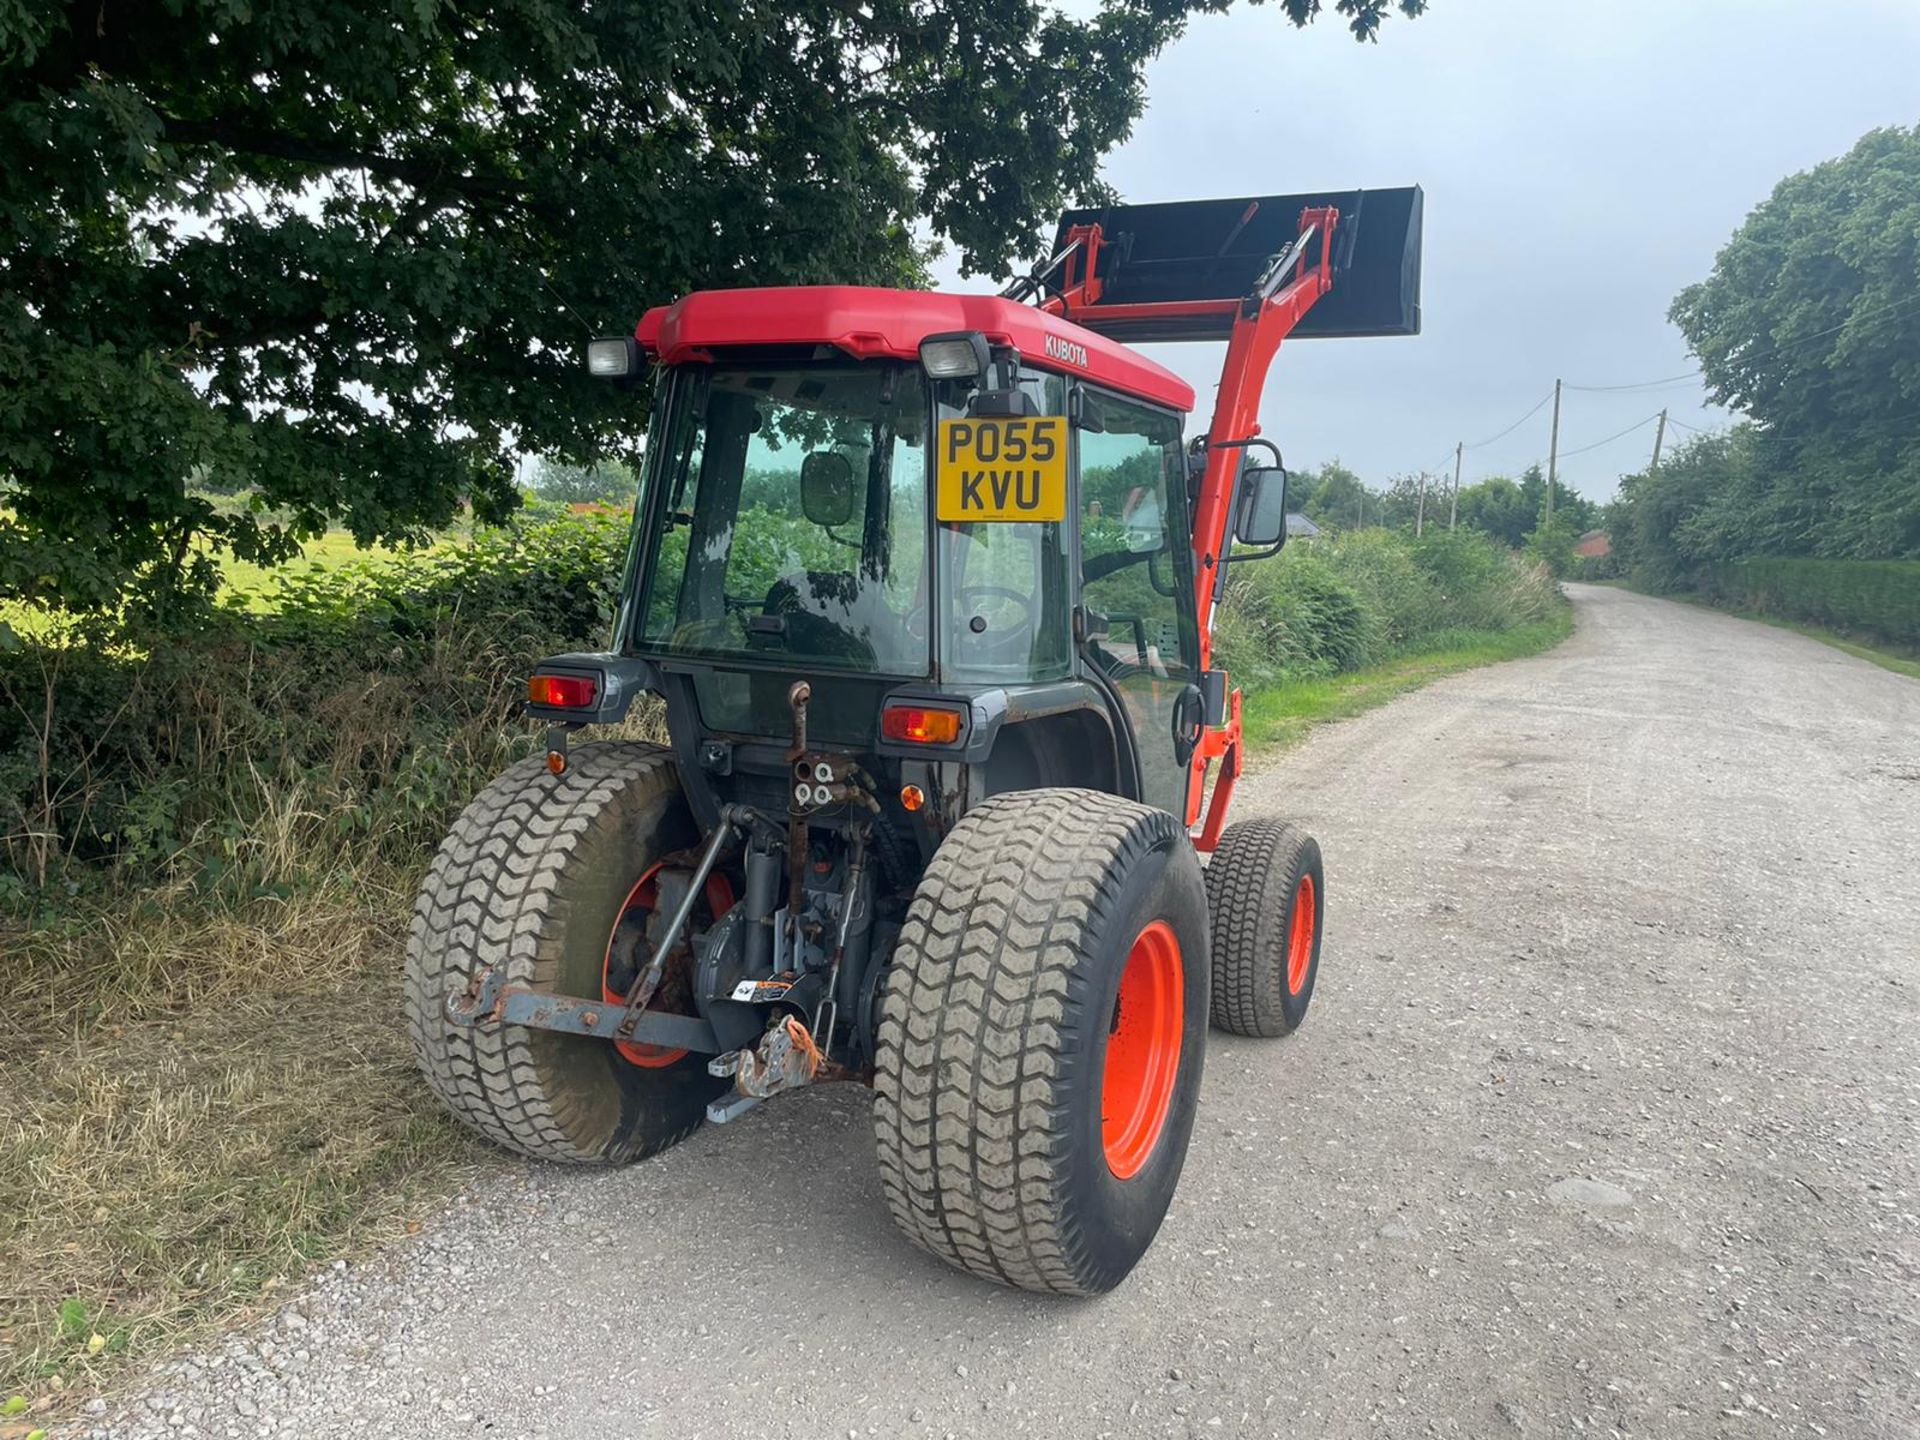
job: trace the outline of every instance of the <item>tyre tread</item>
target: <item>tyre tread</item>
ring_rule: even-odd
[[[1205,872],[1212,933],[1212,1022],[1216,1029],[1248,1037],[1283,1037],[1297,1027],[1287,1018],[1285,960],[1287,911],[1307,850],[1314,842],[1298,827],[1272,817],[1256,817],[1226,827]]]
[[[1079,1061],[1071,1045],[1091,999],[1084,960],[1088,934],[1116,901],[1106,881],[1136,854],[1179,837],[1177,822],[1163,812],[1101,792],[1049,789],[996,795],[973,809],[942,842],[913,898],[881,992],[874,1120],[883,1193],[900,1228],[921,1248],[971,1273],[1018,1288],[1072,1294],[1096,1293],[1118,1279],[1098,1273],[1075,1217],[1064,1202],[1068,1144],[1065,1089]]]
[[[539,1059],[539,1044],[554,1039],[514,1024],[454,1025],[443,1013],[448,994],[464,991],[474,976],[505,960],[507,984],[555,987],[560,973],[560,942],[569,910],[559,886],[564,872],[579,859],[597,814],[633,789],[678,790],[678,777],[669,751],[647,744],[604,742],[574,747],[565,770],[554,776],[540,754],[518,762],[485,787],[457,818],[430,865],[409,922],[404,997],[409,1031],[422,1074],[455,1116],[489,1139],[528,1156],[563,1163],[605,1163],[603,1150],[581,1143],[584,1097],[552,1084]],[[648,1137],[627,1158],[641,1158],[683,1138],[698,1123]]]

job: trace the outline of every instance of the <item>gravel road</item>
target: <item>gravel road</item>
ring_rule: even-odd
[[[1242,808],[1300,818],[1323,840],[1330,884],[1326,949],[1312,1020],[1287,1042],[1212,1037],[1200,1121],[1175,1209],[1140,1270],[1105,1300],[1067,1303],[1001,1291],[950,1272],[897,1238],[877,1188],[864,1092],[841,1086],[791,1098],[623,1173],[528,1167],[487,1182],[413,1243],[321,1283],[274,1322],[161,1374],[92,1433],[423,1437],[1096,1436],[1920,1436],[1920,685],[1797,635],[1619,591],[1577,588],[1578,633],[1552,654],[1452,678],[1313,737],[1246,784]]]

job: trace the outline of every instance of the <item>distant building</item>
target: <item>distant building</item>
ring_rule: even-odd
[[[1316,538],[1323,532],[1317,525],[1302,513],[1291,512],[1286,515],[1286,533],[1291,538]]]
[[[1574,547],[1574,552],[1577,556],[1598,558],[1611,555],[1610,535],[1605,531],[1597,529],[1582,533]]]

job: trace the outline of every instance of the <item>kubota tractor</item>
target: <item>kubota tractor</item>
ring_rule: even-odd
[[[408,1023],[426,1077],[460,1119],[524,1155],[569,1162],[631,1162],[785,1091],[832,1079],[871,1083],[881,1183],[892,1214],[913,1242],[970,1273],[1028,1290],[1105,1292],[1136,1265],[1168,1210],[1194,1122],[1208,1023],[1240,1035],[1283,1036],[1303,1022],[1314,988],[1326,898],[1316,842],[1272,818],[1224,823],[1242,761],[1239,693],[1212,663],[1210,622],[1231,566],[1272,557],[1285,543],[1286,475],[1255,421],[1266,369],[1286,335],[1417,334],[1421,192],[1411,189],[1109,208],[1065,216],[1052,260],[992,298],[835,286],[699,292],[643,315],[634,336],[591,342],[587,363],[652,410],[622,601],[607,651],[552,656],[531,676],[527,713],[549,726],[546,751],[512,767],[471,802],[436,855],[411,921],[407,970]],[[1227,341],[1218,398],[1205,436],[1182,439],[1194,391],[1121,341]],[[620,721],[643,692],[663,699],[670,745],[567,741],[573,728]]]

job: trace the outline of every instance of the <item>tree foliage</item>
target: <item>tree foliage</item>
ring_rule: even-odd
[[[1459,523],[1494,537],[1515,550],[1523,545],[1535,522],[1537,511],[1529,506],[1520,486],[1505,476],[1494,476],[1462,488],[1457,499],[1457,516]]]
[[[1761,433],[1749,422],[1721,432],[1698,436],[1668,452],[1657,471],[1625,475],[1606,519],[1613,551],[1620,567],[1651,588],[1662,590],[1690,589],[1707,565],[1746,552],[1745,535],[1755,502],[1771,488],[1763,466]]]
[[[528,478],[532,490],[542,499],[564,504],[601,503],[623,506],[633,504],[638,482],[634,471],[625,464],[613,461],[587,465],[570,464],[543,457],[532,466]]]
[[[1089,15],[1030,0],[742,0],[737,5],[575,4],[567,0],[292,0],[269,6],[175,0],[160,5],[11,5],[0,15],[0,589],[78,607],[118,603],[132,581],[163,595],[212,583],[211,549],[271,562],[334,521],[368,542],[445,524],[464,500],[484,519],[512,507],[515,454],[631,458],[641,423],[630,395],[590,381],[575,360],[585,334],[628,327],[643,307],[700,286],[827,281],[893,283],[918,279],[926,256],[914,226],[957,246],[970,269],[999,272],[1058,208],[1102,193],[1097,167],[1142,110],[1144,65],[1197,10],[1223,10],[1229,0],[1107,0]],[[1367,39],[1391,7],[1417,15],[1424,0],[1339,0],[1331,7]],[[195,485],[252,488],[255,506],[215,509]],[[1284,18],[1305,25],[1321,0],[1281,0]]]
[[[1720,251],[1710,277],[1679,294],[1670,313],[1698,356],[1715,400],[1745,412],[1757,426],[1723,453],[1731,462],[1719,483],[1699,501],[1712,516],[1686,520],[1694,533],[1672,539],[1683,552],[1715,531],[1717,559],[1749,554],[1807,554],[1866,557],[1920,556],[1920,127],[1870,131],[1848,154],[1783,180]],[[1677,492],[1652,496],[1653,481],[1639,486],[1655,511],[1679,513]],[[1700,482],[1698,465],[1668,487]]]
[[[1378,499],[1357,474],[1335,458],[1315,469],[1311,468],[1295,471],[1289,478],[1288,509],[1305,515],[1323,528],[1360,529],[1369,511],[1378,519]]]

